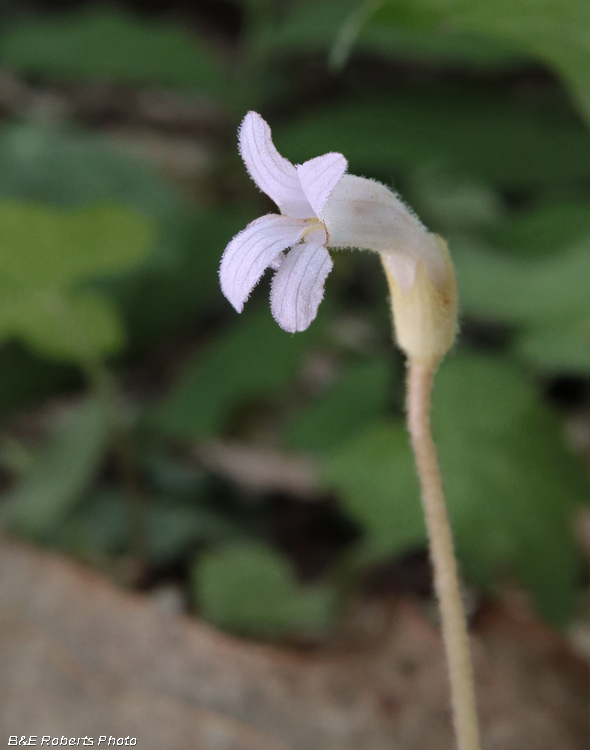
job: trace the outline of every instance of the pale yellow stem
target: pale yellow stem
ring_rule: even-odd
[[[435,584],[441,615],[442,634],[446,652],[449,673],[454,726],[459,750],[479,750],[480,745],[473,676],[466,621],[460,590],[451,530],[446,509],[435,447],[430,426],[430,396],[434,370],[434,366],[410,360],[408,370],[407,393],[408,425],[420,480],[425,514],[430,544],[430,553],[434,570]]]

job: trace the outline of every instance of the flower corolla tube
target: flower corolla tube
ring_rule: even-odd
[[[436,321],[446,320],[444,339],[435,348],[447,350],[451,345],[456,325],[456,298],[452,265],[444,241],[429,232],[392,191],[376,181],[347,174],[347,161],[343,155],[332,152],[309,160],[300,165],[294,165],[278,153],[272,141],[270,128],[260,115],[250,111],[239,128],[239,149],[248,172],[259,188],[275,202],[281,214],[268,214],[252,222],[228,244],[221,261],[220,280],[223,293],[238,313],[267,268],[274,269],[270,297],[272,314],[279,325],[288,332],[304,331],[314,319],[323,296],[325,281],[333,265],[328,249],[358,248],[377,251],[381,256],[391,290],[398,342],[408,352],[403,340],[428,337],[432,315]],[[408,320],[405,332],[400,330],[401,317]],[[440,331],[436,330],[433,337],[440,339]]]

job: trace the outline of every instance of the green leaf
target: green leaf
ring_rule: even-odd
[[[0,351],[0,418],[4,418],[8,415],[26,408],[45,399],[53,393],[78,385],[80,381],[80,371],[73,366],[42,359],[15,341],[2,347]]]
[[[143,257],[151,245],[152,227],[146,219],[127,210],[113,206],[96,206],[81,210],[63,210],[27,203],[0,202],[0,235],[3,245],[3,263],[0,272],[0,338],[18,337],[37,350],[49,356],[82,364],[116,350],[122,343],[123,331],[113,304],[96,292],[83,291],[78,288],[80,282],[100,274],[116,273],[129,269]]]
[[[11,338],[15,337],[24,341],[36,351],[54,359],[78,363],[83,366],[98,357],[115,353],[124,343],[124,332],[116,309],[110,300],[91,292],[81,292],[69,293],[62,288],[32,290],[16,294],[10,287],[2,291],[4,298],[4,310],[0,305],[0,337]]]
[[[427,29],[442,29],[444,35],[465,32],[498,40],[521,52],[544,62],[563,77],[586,115],[590,117],[590,64],[588,60],[588,50],[590,46],[590,5],[584,0],[553,0],[541,3],[536,0],[502,0],[492,3],[482,0],[414,0],[402,2],[391,0],[377,11],[373,23],[400,28],[417,26]]]
[[[145,218],[124,208],[113,205],[95,205],[84,209],[64,210],[39,205],[6,201],[0,204],[0,234],[2,238],[3,254],[0,282],[7,287],[44,289],[69,284],[85,277],[128,270],[144,257],[153,237],[153,229]]]
[[[188,35],[182,28],[160,21],[150,21],[109,8],[97,7],[56,16],[33,16],[11,25],[5,24],[0,42],[0,58],[4,65],[27,73],[76,79],[106,78],[127,83],[151,84],[195,88],[214,96],[224,95],[227,83],[227,72],[222,60],[196,35]]]
[[[540,611],[552,621],[561,625],[573,614],[578,574],[578,561],[571,526],[574,505],[590,500],[590,486],[581,466],[566,449],[554,417],[542,406],[529,384],[512,366],[489,358],[465,356],[451,360],[442,367],[435,385],[433,419],[447,501],[459,554],[467,572],[484,586],[491,585],[497,574],[511,569],[533,593]],[[381,422],[333,452],[323,465],[323,479],[327,486],[338,490],[349,513],[367,529],[361,559],[402,552],[425,541],[419,494],[409,442],[402,424]]]
[[[575,505],[590,500],[590,487],[582,466],[566,448],[559,423],[541,404],[527,381],[508,364],[483,358],[464,357],[442,368],[436,390],[434,413],[442,467],[459,547],[466,562],[473,574],[484,580],[504,563],[510,565],[535,597],[541,612],[555,624],[564,624],[574,612],[579,565],[572,532],[572,518]]]
[[[159,409],[155,418],[159,427],[170,433],[192,439],[210,438],[222,431],[235,408],[251,400],[268,398],[292,381],[306,349],[316,335],[317,321],[309,331],[292,336],[286,333],[275,323],[268,308],[258,312],[246,312],[237,320],[188,366],[179,382]]]
[[[563,252],[534,260],[508,257],[504,254],[495,253],[471,240],[461,241],[458,237],[452,245],[453,255],[456,260],[463,307],[469,314],[479,315],[509,323],[553,323],[557,320],[577,316],[587,316],[590,311],[587,289],[590,282],[590,235]]]
[[[455,68],[477,69],[497,71],[506,71],[518,68],[525,62],[524,57],[516,47],[500,40],[477,34],[467,33],[439,26],[435,28],[416,28],[400,26],[392,27],[369,22],[359,33],[358,42],[359,49],[365,53],[378,53],[389,58],[407,59],[413,62],[451,66]]]
[[[56,546],[91,560],[107,556],[123,554],[129,550],[129,502],[123,490],[95,490],[84,498],[60,524],[51,537],[50,542]],[[195,504],[190,505],[173,497],[157,496],[148,498],[146,513],[150,563],[155,566],[167,565],[181,559],[195,543],[224,540],[237,534],[235,527],[219,513]]]
[[[371,18],[372,8],[376,3],[338,0],[309,1],[293,4],[267,41],[268,47],[277,55],[332,49],[330,62],[339,69],[348,57],[353,46],[365,55],[386,58],[417,60],[436,64],[501,69],[512,67],[521,61],[511,45],[488,37],[438,28],[434,29],[414,24],[393,26],[383,24]],[[335,23],[336,18],[344,21]]]
[[[590,118],[590,64],[588,58],[588,51],[590,44],[590,5],[584,0],[562,0],[546,3],[541,6],[534,0],[503,0],[492,5],[482,0],[466,3],[461,0],[426,0],[444,14],[445,20],[464,30],[481,32],[504,39],[548,64],[566,80],[586,115]]]
[[[102,136],[69,128],[65,129],[34,122],[7,126],[0,130],[0,194],[12,199],[37,201],[57,206],[80,206],[93,202],[114,202],[125,205],[151,217],[164,218],[175,212],[182,203],[179,193],[161,178],[153,168],[140,158],[132,156],[126,148]]]
[[[135,273],[109,282],[108,289],[124,314],[130,337],[134,346],[145,346],[191,322],[209,305],[221,299],[218,271],[223,250],[234,235],[244,227],[252,217],[243,210],[216,208],[204,213],[174,214],[162,222],[158,258],[146,263]]]
[[[52,545],[89,561],[96,562],[105,557],[123,554],[129,549],[129,522],[128,501],[123,491],[117,490],[98,490],[87,492],[84,496],[54,530],[48,540]]]
[[[411,185],[414,201],[420,208],[419,214],[428,225],[435,226],[442,235],[444,229],[449,228],[453,231],[460,229],[487,228],[491,231],[501,224],[505,213],[499,192],[486,182],[475,178],[458,175],[446,172],[434,166],[417,170],[412,176]]]
[[[559,253],[535,259],[509,257],[503,253],[496,253],[478,245],[476,241],[457,238],[450,243],[456,263],[463,310],[470,316],[517,326],[516,348],[521,354],[541,368],[588,372],[590,368],[590,300],[588,294],[590,283],[590,233]]]
[[[197,564],[194,576],[195,593],[203,616],[220,627],[250,635],[274,638],[295,634],[309,634],[326,629],[333,621],[335,614],[335,597],[333,591],[325,587],[298,585],[290,565],[282,555],[265,545],[253,542],[240,542],[206,553]]]
[[[45,539],[78,502],[93,480],[108,445],[108,421],[102,406],[92,400],[87,400],[60,419],[54,427],[46,444],[40,451],[32,467],[16,486],[4,495],[3,516],[10,526],[26,536],[40,541]]]
[[[377,422],[364,430],[343,445],[336,447],[324,461],[321,470],[322,481],[326,487],[338,490],[348,513],[361,524],[364,534],[360,556],[365,562],[405,551],[424,544],[425,538],[425,529],[419,498],[419,489],[408,444],[408,438],[404,426],[393,422]]]
[[[80,206],[97,201],[106,201],[124,205],[155,221],[159,230],[153,250],[132,272],[101,282],[100,289],[115,301],[124,319],[130,346],[134,350],[151,344],[191,321],[203,308],[220,295],[217,273],[222,252],[230,239],[252,219],[252,213],[238,208],[222,208],[200,212],[187,205],[182,195],[168,184],[151,168],[105,138],[71,130],[64,131],[30,124],[25,126],[13,126],[0,132],[0,195],[21,200],[33,200],[60,206]]]
[[[238,536],[238,528],[219,513],[203,507],[192,507],[160,499],[151,509],[149,518],[150,522],[150,554],[152,561],[155,565],[163,565],[178,559],[184,553],[198,542],[217,542]]]
[[[408,91],[392,94],[385,99],[362,98],[352,103],[335,105],[306,114],[273,131],[279,151],[296,163],[327,151],[339,151],[348,158],[351,173],[370,174],[390,181],[392,174],[410,170],[435,168],[450,174],[467,176],[506,187],[557,186],[585,179],[590,171],[590,138],[581,123],[570,114],[527,104],[516,98],[486,95],[471,89],[445,91],[439,87],[435,90]]]
[[[507,220],[492,222],[487,226],[484,236],[491,245],[512,255],[531,259],[541,256],[560,252],[590,237],[590,208],[586,203],[559,201],[545,204],[538,208],[521,212]]]
[[[297,450],[326,450],[348,439],[366,425],[375,421],[384,414],[387,402],[391,375],[386,359],[380,358],[351,366],[341,376],[324,397],[315,404],[298,415],[287,428],[286,439],[289,446]]]
[[[542,326],[530,326],[520,332],[516,339],[516,350],[522,357],[542,370],[587,376],[590,371],[590,311],[586,317],[572,320],[563,319],[554,324],[546,324]]]

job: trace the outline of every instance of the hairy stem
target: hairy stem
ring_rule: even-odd
[[[442,634],[446,652],[450,681],[454,726],[459,750],[479,750],[480,745],[473,676],[465,614],[460,593],[458,574],[451,531],[443,493],[441,477],[430,425],[430,396],[434,370],[432,366],[410,360],[408,370],[407,393],[408,424],[420,482],[430,544],[430,549],[441,616]]]

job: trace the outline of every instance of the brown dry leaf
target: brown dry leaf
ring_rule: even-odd
[[[452,749],[447,684],[439,636],[414,604],[404,602],[395,605],[383,634],[359,645],[326,653],[302,654],[232,638],[188,617],[167,614],[148,598],[119,590],[98,576],[50,553],[37,551],[4,539],[0,549],[0,736],[42,735],[80,737],[105,735],[136,737],[140,750],[436,750]],[[588,684],[585,667],[550,629],[496,607],[481,617],[473,642],[486,750],[587,750],[586,712]]]

